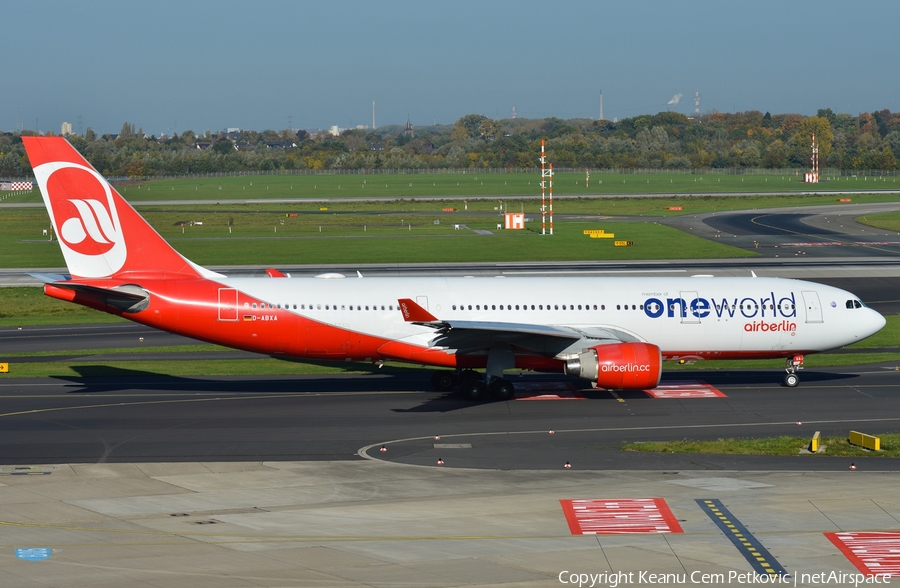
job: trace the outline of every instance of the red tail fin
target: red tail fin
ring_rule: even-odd
[[[194,264],[175,251],[63,137],[23,137],[22,139],[69,270],[74,278],[133,277],[210,277],[218,275]]]

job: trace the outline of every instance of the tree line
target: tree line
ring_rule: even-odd
[[[83,135],[69,135],[69,141],[103,174],[112,177],[130,177],[289,170],[346,170],[489,169],[532,168],[539,165],[541,139],[546,139],[546,158],[555,168],[696,170],[714,168],[741,170],[755,168],[782,169],[807,169],[810,165],[812,134],[817,137],[820,167],[850,173],[863,170],[896,172],[900,150],[900,114],[888,110],[852,115],[821,108],[815,116],[753,112],[708,113],[696,119],[671,111],[614,121],[583,119],[493,119],[477,114],[465,115],[454,124],[417,127],[411,135],[399,124],[371,130],[351,129],[336,135],[287,129],[198,135],[190,131],[168,137],[149,137],[127,121],[118,135],[98,135],[90,129]],[[0,134],[0,178],[29,177],[30,168],[18,133]]]

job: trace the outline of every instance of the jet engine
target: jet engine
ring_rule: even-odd
[[[588,349],[566,362],[564,371],[567,375],[583,378],[596,382],[598,387],[608,389],[651,389],[658,385],[661,375],[661,350],[655,345],[640,342],[599,345]]]

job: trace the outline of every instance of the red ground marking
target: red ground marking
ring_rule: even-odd
[[[514,386],[516,390],[516,400],[584,400],[584,397],[574,390],[570,382],[515,382]]]
[[[846,532],[838,533],[830,532],[824,534],[847,558],[862,574],[890,574],[894,577],[900,576],[900,530],[889,532]]]
[[[561,505],[572,535],[659,533],[683,533],[682,529],[663,498],[647,498],[645,499],[586,499],[560,500]]]
[[[653,389],[644,391],[650,396],[654,398],[675,398],[679,399],[686,398],[723,398],[727,396],[716,388],[702,381],[669,381]]]

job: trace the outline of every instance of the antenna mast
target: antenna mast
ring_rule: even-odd
[[[804,177],[804,183],[819,183],[818,154],[818,148],[815,133],[812,133],[812,144],[811,142],[812,153],[811,157],[812,169],[811,173],[806,173]]]
[[[544,179],[546,175],[545,162],[546,161],[544,152],[545,144],[545,140],[542,139],[541,144],[541,155],[539,159],[541,164],[541,179],[540,183],[541,191],[541,204],[542,226],[542,235],[546,234],[546,221],[545,188],[545,183]]]
[[[694,100],[695,110],[694,115],[695,113],[695,119],[699,120],[700,118],[700,95],[699,91],[696,91]]]

